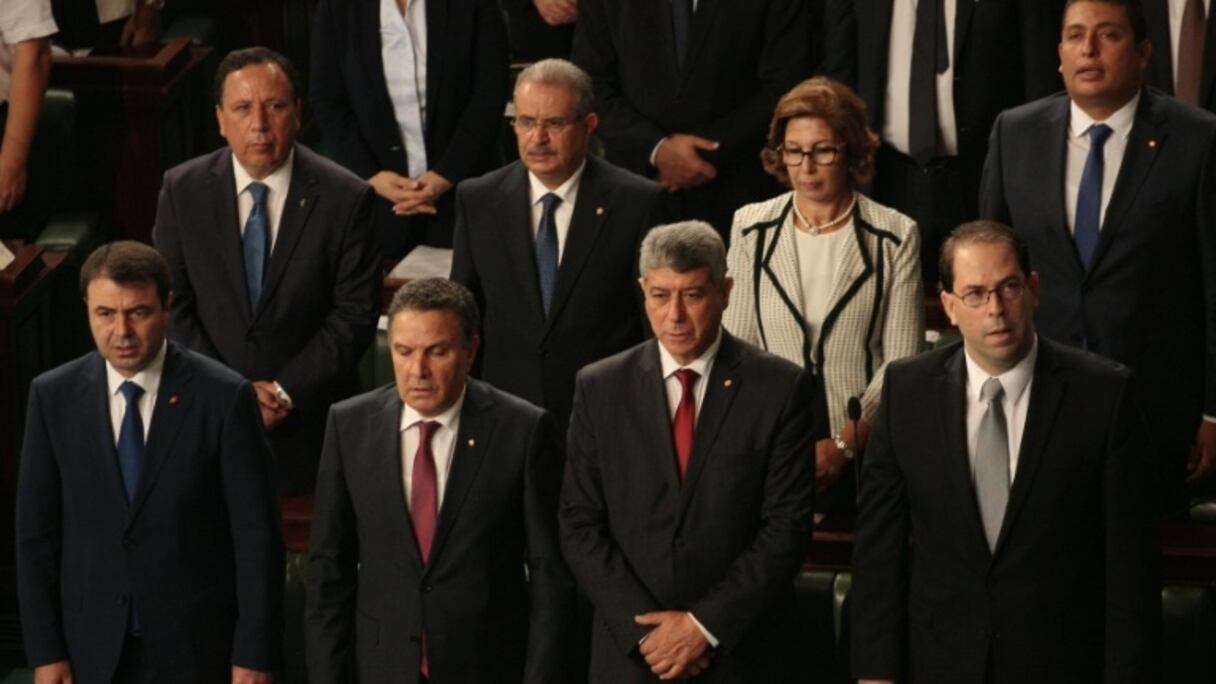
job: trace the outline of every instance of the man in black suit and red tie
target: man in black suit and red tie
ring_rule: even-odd
[[[944,244],[940,265],[943,308],[963,337],[960,343],[890,364],[861,476],[852,591],[852,675],[866,684],[898,682],[977,683],[1153,682],[1157,679],[1160,614],[1159,553],[1151,488],[1144,485],[1151,471],[1147,437],[1128,368],[1036,335],[1034,312],[1043,294],[1026,245],[1008,226],[982,220],[960,226]]]
[[[375,682],[452,684],[499,681],[562,684],[573,679],[567,667],[574,586],[558,548],[556,513],[562,466],[560,441],[549,413],[468,376],[479,343],[477,306],[467,289],[449,280],[425,279],[408,283],[397,292],[389,308],[389,340],[396,383],[334,405],[330,413],[318,480],[307,573],[306,635],[310,676],[313,682]]]
[[[805,557],[811,537],[814,478],[811,378],[795,365],[736,340],[720,326],[731,288],[722,240],[708,223],[688,222],[654,228],[642,243],[640,268],[646,311],[656,338],[589,366],[578,374],[559,518],[564,555],[581,587],[595,606],[589,681],[615,684],[695,677],[704,682],[755,683],[796,681],[797,652],[792,580]]]
[[[372,230],[372,191],[364,181],[296,142],[302,108],[295,71],[285,57],[261,47],[233,51],[219,64],[215,81],[216,117],[228,147],[186,162],[165,173],[152,238],[170,265],[174,290],[172,338],[223,363],[252,381],[273,447],[276,489],[283,495],[307,494],[313,489],[321,445],[324,417],[331,403],[358,391],[357,363],[372,340],[380,307],[381,265]]]

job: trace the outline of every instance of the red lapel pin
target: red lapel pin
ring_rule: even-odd
[[[171,395],[168,400],[168,404],[172,405],[176,404],[178,400],[178,396],[176,395]]]

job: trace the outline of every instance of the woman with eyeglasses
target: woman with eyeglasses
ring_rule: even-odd
[[[734,216],[727,266],[735,284],[723,323],[733,335],[814,371],[826,409],[819,415],[829,436],[815,443],[816,474],[820,513],[847,507],[854,499],[851,459],[863,447],[877,406],[885,363],[919,352],[924,335],[924,309],[919,261],[919,237],[916,224],[909,218],[860,194],[857,188],[872,179],[878,137],[867,128],[864,102],[844,85],[820,76],[798,84],[777,102],[761,157],[764,168],[792,190],[770,200],[741,207]],[[858,421],[849,420],[848,405],[853,397],[860,399],[861,414]]]

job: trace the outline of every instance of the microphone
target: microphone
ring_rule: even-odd
[[[855,489],[855,502],[859,508],[860,502],[861,471],[862,449],[860,450],[858,424],[862,415],[862,409],[860,399],[856,396],[851,396],[848,400],[846,408],[848,417],[853,427],[854,447]]]

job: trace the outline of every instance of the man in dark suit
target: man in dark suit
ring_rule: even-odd
[[[962,335],[962,343],[890,364],[862,472],[852,591],[853,675],[863,682],[1150,682],[1156,679],[1160,603],[1155,519],[1144,479],[1149,471],[1147,440],[1127,368],[1036,336],[1033,315],[1039,296],[1039,277],[1031,271],[1025,243],[1005,225],[984,221],[961,225],[942,247],[942,306]]]
[[[355,366],[372,339],[379,308],[381,268],[371,229],[371,191],[363,181],[295,142],[300,112],[294,72],[285,58],[262,47],[231,52],[220,64],[216,79],[216,116],[230,147],[189,161],[166,172],[153,233],[156,246],[170,264],[174,292],[172,337],[190,348],[218,360],[253,381],[275,454],[275,481],[280,495],[312,492],[323,432],[323,417],[331,403],[358,391]]]
[[[115,242],[98,248],[81,267],[81,283],[96,351],[37,377],[31,387],[16,502],[17,585],[26,653],[38,684],[159,682],[268,684],[281,656],[284,553],[278,511],[270,480],[269,453],[251,384],[219,364],[166,340],[171,296],[168,266],[152,248],[136,242]]]
[[[481,369],[483,380],[550,410],[563,433],[569,417],[576,372],[585,365],[636,344],[644,338],[644,319],[635,283],[637,249],[646,230],[653,225],[661,187],[587,154],[588,143],[597,123],[590,77],[565,60],[544,60],[525,69],[517,79],[514,101],[520,161],[462,185],[457,192],[457,220],[452,278],[471,288],[484,315],[485,331]]]
[[[981,214],[1010,223],[1027,242],[1041,274],[1046,294],[1035,316],[1043,335],[1105,355],[1131,367],[1136,396],[1143,398],[1158,457],[1158,475],[1165,512],[1182,509],[1184,471],[1197,480],[1216,466],[1216,291],[1216,117],[1141,86],[1151,51],[1138,3],[1122,0],[1071,0],[1066,10],[1059,52],[1067,91],[1006,112],[996,121],[983,178]]]
[[[508,94],[509,66],[506,31],[501,10],[495,0],[434,0],[423,3],[401,0],[387,6],[379,0],[322,0],[314,12],[311,45],[310,102],[321,129],[327,154],[360,177],[368,180],[376,191],[375,218],[377,236],[385,257],[400,257],[419,244],[451,248],[453,219],[452,188],[466,179],[500,166],[503,113]]]
[[[720,326],[732,283],[726,276],[725,250],[719,235],[705,222],[688,222],[654,228],[641,245],[640,270],[646,310],[656,338],[585,368],[578,376],[568,441],[568,459],[559,518],[563,552],[579,584],[595,606],[590,681],[617,684],[699,676],[698,682],[795,682],[797,651],[792,580],[802,563],[811,538],[814,477],[811,379],[797,366],[736,340]]]
[[[468,376],[478,345],[478,312],[471,294],[460,285],[440,278],[409,282],[397,292],[389,309],[389,338],[396,383],[335,405],[329,418],[317,492],[309,556],[306,630],[311,681],[322,682],[566,682],[566,636],[574,584],[561,558],[557,540],[556,516],[562,452],[552,418],[540,409]]]
[[[595,85],[601,124],[599,130],[608,160],[633,172],[652,177],[673,192],[667,197],[671,217],[709,220],[726,240],[734,212],[740,206],[776,195],[782,190],[763,170],[759,158],[771,112],[779,97],[810,72],[807,41],[810,19],[805,0],[579,0],[572,60],[589,73]]]
[[[1211,11],[1211,0],[1144,0],[1142,3],[1148,38],[1153,47],[1146,75],[1147,84],[1188,103],[1216,112],[1216,19]]]
[[[922,278],[934,284],[940,243],[954,226],[977,217],[978,185],[992,122],[1001,111],[1060,89],[1054,45],[1063,0],[1012,0],[1004,3],[955,0],[828,0],[825,21],[826,54],[821,72],[854,88],[867,104],[870,127],[882,138],[873,187],[873,198],[916,219],[920,231]]]

